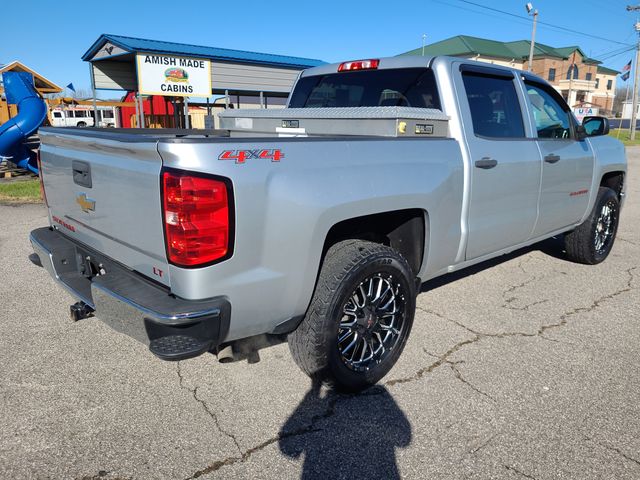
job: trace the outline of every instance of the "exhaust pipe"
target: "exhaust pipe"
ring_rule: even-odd
[[[258,351],[250,346],[252,345],[250,344],[241,341],[228,345],[222,349],[217,353],[218,361],[223,364],[246,360],[250,364],[254,364],[260,362],[260,357]]]
[[[217,356],[219,362],[224,364],[229,363],[230,363],[237,360],[234,357],[233,346],[231,345],[227,345],[227,346],[223,348],[224,349],[218,351]]]
[[[234,341],[217,350],[217,355],[219,363],[228,363],[245,360],[250,364],[258,363],[260,360],[259,350],[286,342],[286,335],[264,334]]]

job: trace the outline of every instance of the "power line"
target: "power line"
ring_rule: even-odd
[[[493,18],[503,19],[502,15],[493,14],[485,11],[481,11],[459,5],[452,4],[442,0],[431,0],[434,2],[450,7],[469,12]],[[516,18],[512,22],[524,25],[530,25],[531,21],[528,17],[520,16],[506,12],[498,11],[498,13],[503,13]],[[547,29],[558,33],[569,34],[569,32],[564,31],[560,28],[548,25],[541,25],[541,28]],[[621,42],[614,42],[623,45],[629,45]],[[496,10],[491,8],[487,7],[491,10]]]
[[[498,15],[493,14],[472,9],[463,6],[452,4],[442,0],[431,0],[437,3],[465,11],[470,12],[489,17],[501,19],[502,17]],[[524,21],[516,22],[523,25],[529,25],[531,21],[527,18],[524,18]]]
[[[599,60],[605,60],[619,55],[620,54],[633,50],[635,46],[630,44],[626,44],[619,42],[614,42],[625,46],[621,48],[619,47],[613,50],[607,50],[602,53],[593,56],[592,58],[597,58]],[[455,5],[443,0],[431,0],[437,3],[462,10],[493,18],[502,18],[498,15],[476,10],[459,5]],[[495,10],[500,13],[504,13],[522,20],[516,20],[517,23],[529,25],[530,21],[528,17],[522,17],[518,15],[500,11],[489,7],[486,7],[490,10]],[[472,2],[464,2],[467,3],[474,3]],[[635,32],[631,33],[635,35]]]
[[[637,47],[633,46],[630,46],[625,48],[619,49],[605,53],[600,54],[594,59],[601,61],[616,57],[627,52],[634,50]]]
[[[538,20],[539,25],[544,25],[548,27],[554,28],[571,33],[600,40],[618,44],[623,45],[629,45],[622,42],[617,41],[602,37],[575,30],[565,27]],[[468,0],[458,0],[458,1],[475,6],[481,8],[499,13],[510,16],[516,18],[528,20],[528,17],[521,15],[516,14],[491,7]]]
[[[606,55],[610,53],[609,49],[604,49],[606,50],[598,51],[599,52],[593,54],[591,58],[596,58],[601,55]],[[630,33],[625,39],[625,41],[628,41],[632,36],[636,36],[638,34],[632,29]],[[635,48],[635,45],[631,44],[626,44],[629,46],[634,46]],[[616,51],[620,49],[615,49],[615,51]]]
[[[598,13],[604,13],[612,15],[615,15],[619,17],[624,18],[628,21],[629,18],[627,14],[618,12],[617,10],[602,8],[603,6],[601,1],[597,0],[584,0],[590,3],[595,7],[598,8]],[[627,2],[627,0],[622,1]]]

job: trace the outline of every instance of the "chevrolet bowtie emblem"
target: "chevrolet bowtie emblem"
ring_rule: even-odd
[[[95,211],[95,200],[94,200],[87,198],[86,194],[84,193],[77,195],[76,202],[81,208],[84,212]]]

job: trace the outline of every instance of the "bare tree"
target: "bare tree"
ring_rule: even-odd
[[[80,100],[92,98],[92,93],[91,89],[77,88],[75,92],[74,92],[66,88],[60,93],[46,94],[44,98],[49,98],[53,99],[60,98],[72,98],[78,100]]]
[[[617,116],[621,115],[623,110],[623,103],[626,99],[627,93],[627,89],[626,85],[624,86],[620,86],[616,89],[615,96],[613,102],[612,110],[614,115]]]

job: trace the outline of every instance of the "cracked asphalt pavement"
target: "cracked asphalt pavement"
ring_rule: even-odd
[[[44,208],[38,205],[0,206],[0,365],[0,477],[16,479],[164,479],[307,478],[632,479],[640,478],[640,176],[640,149],[628,149],[630,168],[625,206],[616,243],[608,260],[599,266],[574,265],[563,258],[561,243],[551,240],[482,265],[426,284],[417,301],[418,309],[411,337],[399,362],[382,383],[359,395],[342,395],[313,384],[295,367],[285,344],[263,350],[261,363],[219,364],[212,355],[175,363],[158,361],[143,346],[91,318],[74,324],[67,317],[72,298],[30,261],[29,230],[47,224]]]

